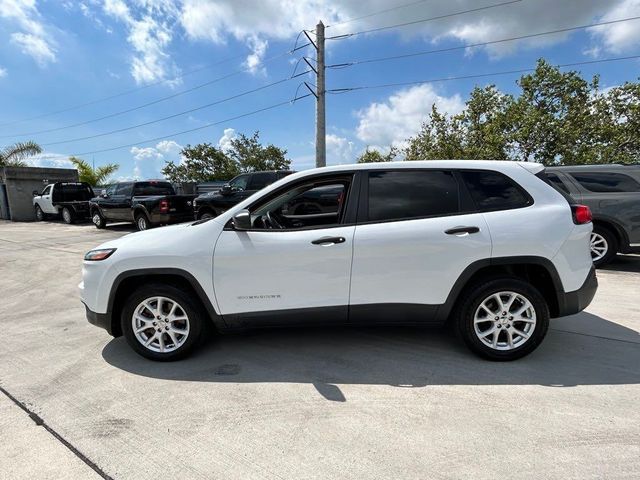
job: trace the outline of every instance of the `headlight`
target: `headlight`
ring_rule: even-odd
[[[90,261],[100,261],[105,259],[112,255],[116,250],[115,248],[109,248],[105,249],[100,249],[92,250],[86,253],[83,260]]]

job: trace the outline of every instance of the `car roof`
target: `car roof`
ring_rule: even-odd
[[[599,164],[597,165],[584,165],[562,166],[558,166],[548,167],[548,170],[553,171],[568,171],[591,170],[599,171],[614,170],[624,170],[636,168],[640,167],[640,165],[634,165],[612,164]]]

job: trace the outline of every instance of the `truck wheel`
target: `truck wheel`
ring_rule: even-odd
[[[171,361],[184,357],[192,351],[202,338],[206,316],[197,298],[185,291],[169,285],[156,283],[145,285],[134,291],[126,301],[122,310],[121,323],[122,331],[128,344],[139,354],[149,359],[161,361]]]
[[[454,320],[459,334],[473,352],[487,359],[499,361],[510,361],[526,356],[539,346],[546,334],[549,326],[549,312],[547,303],[537,289],[527,282],[515,277],[503,277],[476,283],[463,294],[454,316]]]
[[[74,221],[74,216],[72,211],[68,207],[64,207],[62,211],[62,217],[63,221],[67,224],[72,224]]]
[[[106,226],[106,222],[104,218],[97,209],[92,214],[92,221],[96,227],[96,228],[100,229],[104,229]]]
[[[35,208],[35,212],[36,220],[39,221],[44,221],[45,219],[45,215],[40,206],[36,204]]]
[[[135,219],[136,225],[139,231],[143,231],[153,227],[144,213],[140,213],[136,215]]]

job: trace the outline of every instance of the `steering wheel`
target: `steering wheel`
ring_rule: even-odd
[[[276,214],[272,214],[272,212],[267,212],[266,215],[267,220],[271,229],[282,229],[284,228],[282,224],[277,220],[276,219]]]

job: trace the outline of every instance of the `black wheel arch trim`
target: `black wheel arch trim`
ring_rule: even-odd
[[[168,275],[180,277],[188,282],[198,297],[215,327],[220,330],[224,330],[225,326],[222,316],[217,313],[206,293],[196,278],[191,274],[184,270],[176,268],[147,268],[130,270],[122,273],[117,276],[112,285],[109,295],[107,311],[108,322],[110,328],[106,328],[112,336],[116,330],[112,328],[113,321],[120,322],[119,318],[113,318],[116,295],[121,283],[125,280],[135,277],[154,275]],[[104,321],[100,323],[104,324]]]
[[[630,242],[626,231],[622,225],[616,220],[612,217],[606,216],[607,215],[595,214],[592,221],[595,227],[598,225],[609,229],[617,236],[618,244],[618,248],[625,254],[630,246]]]

